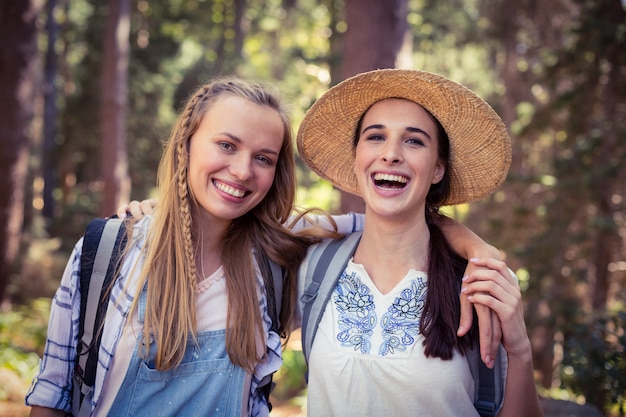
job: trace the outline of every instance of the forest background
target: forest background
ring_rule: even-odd
[[[3,0],[0,4],[0,301],[0,400],[21,402],[42,352],[50,302],[72,247],[92,217],[112,214],[121,202],[153,196],[157,163],[177,110],[194,87],[215,75],[231,74],[275,84],[291,107],[295,130],[308,107],[329,87],[358,72],[385,67],[413,68],[436,72],[463,83],[484,97],[502,115],[513,139],[513,165],[502,189],[483,201],[451,208],[448,212],[505,252],[508,264],[517,272],[524,294],[527,325],[533,346],[537,383],[542,397],[589,405],[609,416],[624,415],[626,404],[626,296],[626,216],[626,2],[618,0],[446,0]],[[336,190],[309,172],[300,160],[298,205],[322,207],[333,212],[361,209],[362,202]],[[289,372],[283,372],[276,396],[295,405],[303,398],[302,360],[295,348],[285,354]]]

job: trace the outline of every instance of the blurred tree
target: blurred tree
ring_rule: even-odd
[[[389,1],[377,0],[345,0],[345,20],[347,28],[342,40],[342,52],[341,71],[342,79],[346,79],[359,73],[382,68],[394,68],[408,27],[407,22],[408,9],[407,0],[393,0]],[[341,212],[364,212],[364,204],[361,198],[342,191],[341,196]]]
[[[102,63],[100,116],[101,136],[101,172],[104,183],[102,200],[100,206],[100,216],[110,216],[121,204],[130,200],[130,190],[131,186],[128,170],[126,120],[127,112],[129,44],[130,26],[130,0],[108,0],[108,11],[103,38],[104,46],[104,51]]]
[[[623,236],[625,207],[624,203],[626,172],[623,162],[626,158],[624,142],[626,113],[624,94],[626,90],[626,41],[624,34],[626,27],[626,12],[620,2],[609,0],[595,1],[579,0],[573,2],[575,14],[578,18],[575,24],[564,33],[568,42],[562,42],[554,51],[556,59],[546,67],[544,87],[550,97],[545,106],[539,109],[533,119],[538,125],[528,127],[529,134],[536,135],[540,131],[553,133],[551,179],[542,183],[543,198],[540,216],[544,226],[530,242],[525,254],[529,259],[538,256],[541,249],[552,256],[547,264],[534,263],[529,266],[538,277],[552,276],[553,280],[549,283],[538,280],[535,289],[537,298],[555,326],[564,345],[580,344],[578,325],[591,329],[610,322],[614,311],[624,312],[623,284],[625,279],[623,268],[616,267],[625,255]],[[580,356],[570,358],[563,365],[574,365],[582,380],[580,392],[593,404],[607,411],[609,398],[615,401],[615,393],[620,391],[622,408],[626,402],[626,378],[611,379],[612,370],[624,366],[624,345],[616,342],[610,331],[604,340],[581,345],[577,351]],[[592,358],[605,358],[605,353],[613,350],[622,351],[621,362],[593,363]],[[603,368],[593,384],[580,366]],[[599,345],[605,349],[604,353],[595,351]],[[625,331],[617,327],[615,334]],[[559,367],[557,371],[562,372],[567,368]],[[624,324],[623,319],[614,322]]]
[[[498,71],[503,94],[497,104],[513,134],[514,160],[508,179],[501,192],[472,212],[472,221],[482,218],[500,247],[509,248],[509,263],[515,268],[523,266],[526,271],[527,322],[533,344],[535,364],[545,388],[559,387],[564,383],[586,397],[588,402],[606,411],[615,403],[625,403],[626,379],[623,375],[624,363],[623,325],[624,299],[621,293],[626,278],[620,260],[624,258],[624,197],[626,147],[619,139],[625,132],[626,109],[624,102],[626,63],[626,11],[619,1],[558,0],[540,6],[535,2],[481,1],[481,11],[488,19],[482,38]],[[590,331],[608,325],[603,331]]]
[[[5,292],[16,263],[22,233],[24,198],[28,165],[33,129],[32,123],[34,100],[37,83],[37,46],[36,41],[38,33],[37,17],[42,5],[38,0],[8,0],[0,2],[0,37],[3,41],[0,57],[0,130],[0,139],[2,143],[0,150],[0,237],[0,302],[4,301]]]
[[[42,214],[46,219],[51,219],[54,213],[54,207],[53,192],[57,185],[57,179],[54,156],[55,138],[57,131],[57,115],[58,117],[57,94],[58,55],[55,49],[58,35],[58,25],[55,15],[57,4],[57,0],[48,0],[46,6],[46,22],[45,27],[47,46],[45,57],[43,91],[44,98],[43,121],[43,151],[41,156],[42,160],[43,194],[43,203]]]

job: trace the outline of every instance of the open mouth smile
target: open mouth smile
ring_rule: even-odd
[[[401,189],[405,187],[408,182],[408,178],[404,176],[394,174],[376,173],[372,175],[372,179],[376,187],[386,189]]]
[[[225,193],[231,196],[238,198],[242,198],[246,196],[249,192],[242,189],[235,188],[229,185],[223,183],[213,179],[213,183],[216,188]]]

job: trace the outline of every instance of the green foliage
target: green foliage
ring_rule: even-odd
[[[271,394],[280,401],[284,401],[306,395],[306,389],[305,376],[307,368],[305,360],[301,350],[292,348],[286,348],[283,353],[284,364],[275,375],[273,381],[277,383]]]
[[[11,379],[12,383],[0,383],[0,400],[15,400],[14,395],[25,395],[24,389],[29,385],[37,370],[40,356],[42,355],[45,343],[50,305],[50,299],[43,298],[34,300],[28,305],[24,305],[0,315],[0,380],[5,381]]]
[[[562,385],[569,388],[576,393],[584,395],[588,402],[592,404],[603,405],[606,410],[617,406],[623,413],[626,409],[626,334],[624,330],[626,326],[626,312],[619,311],[580,319],[568,325],[565,330],[567,332],[563,348],[564,354],[562,369],[563,376]]]
[[[28,305],[17,306],[14,310],[4,313],[0,317],[0,346],[7,348],[11,348],[25,352],[34,352],[37,354],[42,354],[46,338],[49,313],[51,300],[47,298],[40,298],[31,301]]]

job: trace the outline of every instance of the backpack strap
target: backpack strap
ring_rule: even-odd
[[[280,331],[280,314],[282,306],[283,282],[283,270],[278,264],[271,260],[265,255],[257,252],[255,255],[264,283],[265,290],[268,308],[268,313],[272,322],[271,329],[281,336]],[[270,403],[269,396],[275,385],[273,381],[273,374],[268,374],[260,381],[256,389],[262,392],[267,402],[269,410],[272,411],[272,404]]]
[[[283,269],[276,263],[263,254],[258,254],[257,252],[256,257],[257,263],[263,278],[268,306],[268,312],[272,321],[272,325],[271,329],[278,333],[279,333],[280,323],[280,314],[282,306],[283,280]]]
[[[495,417],[502,406],[503,401],[506,377],[507,362],[506,353],[501,345],[500,346],[495,360],[495,364],[493,369],[488,368],[481,359],[478,343],[474,348],[465,353],[475,384],[474,406],[481,417]]]
[[[79,329],[76,362],[73,378],[73,390],[72,413],[75,417],[89,416],[91,412],[90,400],[95,380],[99,348],[101,340],[100,327],[102,325],[108,304],[109,293],[108,289],[117,269],[119,257],[126,243],[126,234],[123,220],[115,218],[107,219],[98,218],[91,221],[87,227],[83,240],[80,277],[81,301]]]
[[[357,247],[361,237],[361,232],[356,232],[339,239],[328,239],[319,244],[314,248],[309,260],[308,267],[304,276],[299,278],[305,280],[305,290],[300,300],[303,304],[302,309],[302,348],[305,359],[308,364],[308,359],[315,335],[326,305],[338,280]]]
[[[480,356],[480,349],[478,343],[470,351],[466,352],[468,362],[475,384],[474,404],[481,417],[495,417],[502,407],[504,398],[504,394],[506,387],[506,378],[508,367],[508,357],[504,347],[500,344],[492,369],[487,368]],[[517,281],[517,277],[513,271],[509,269],[509,271]]]

